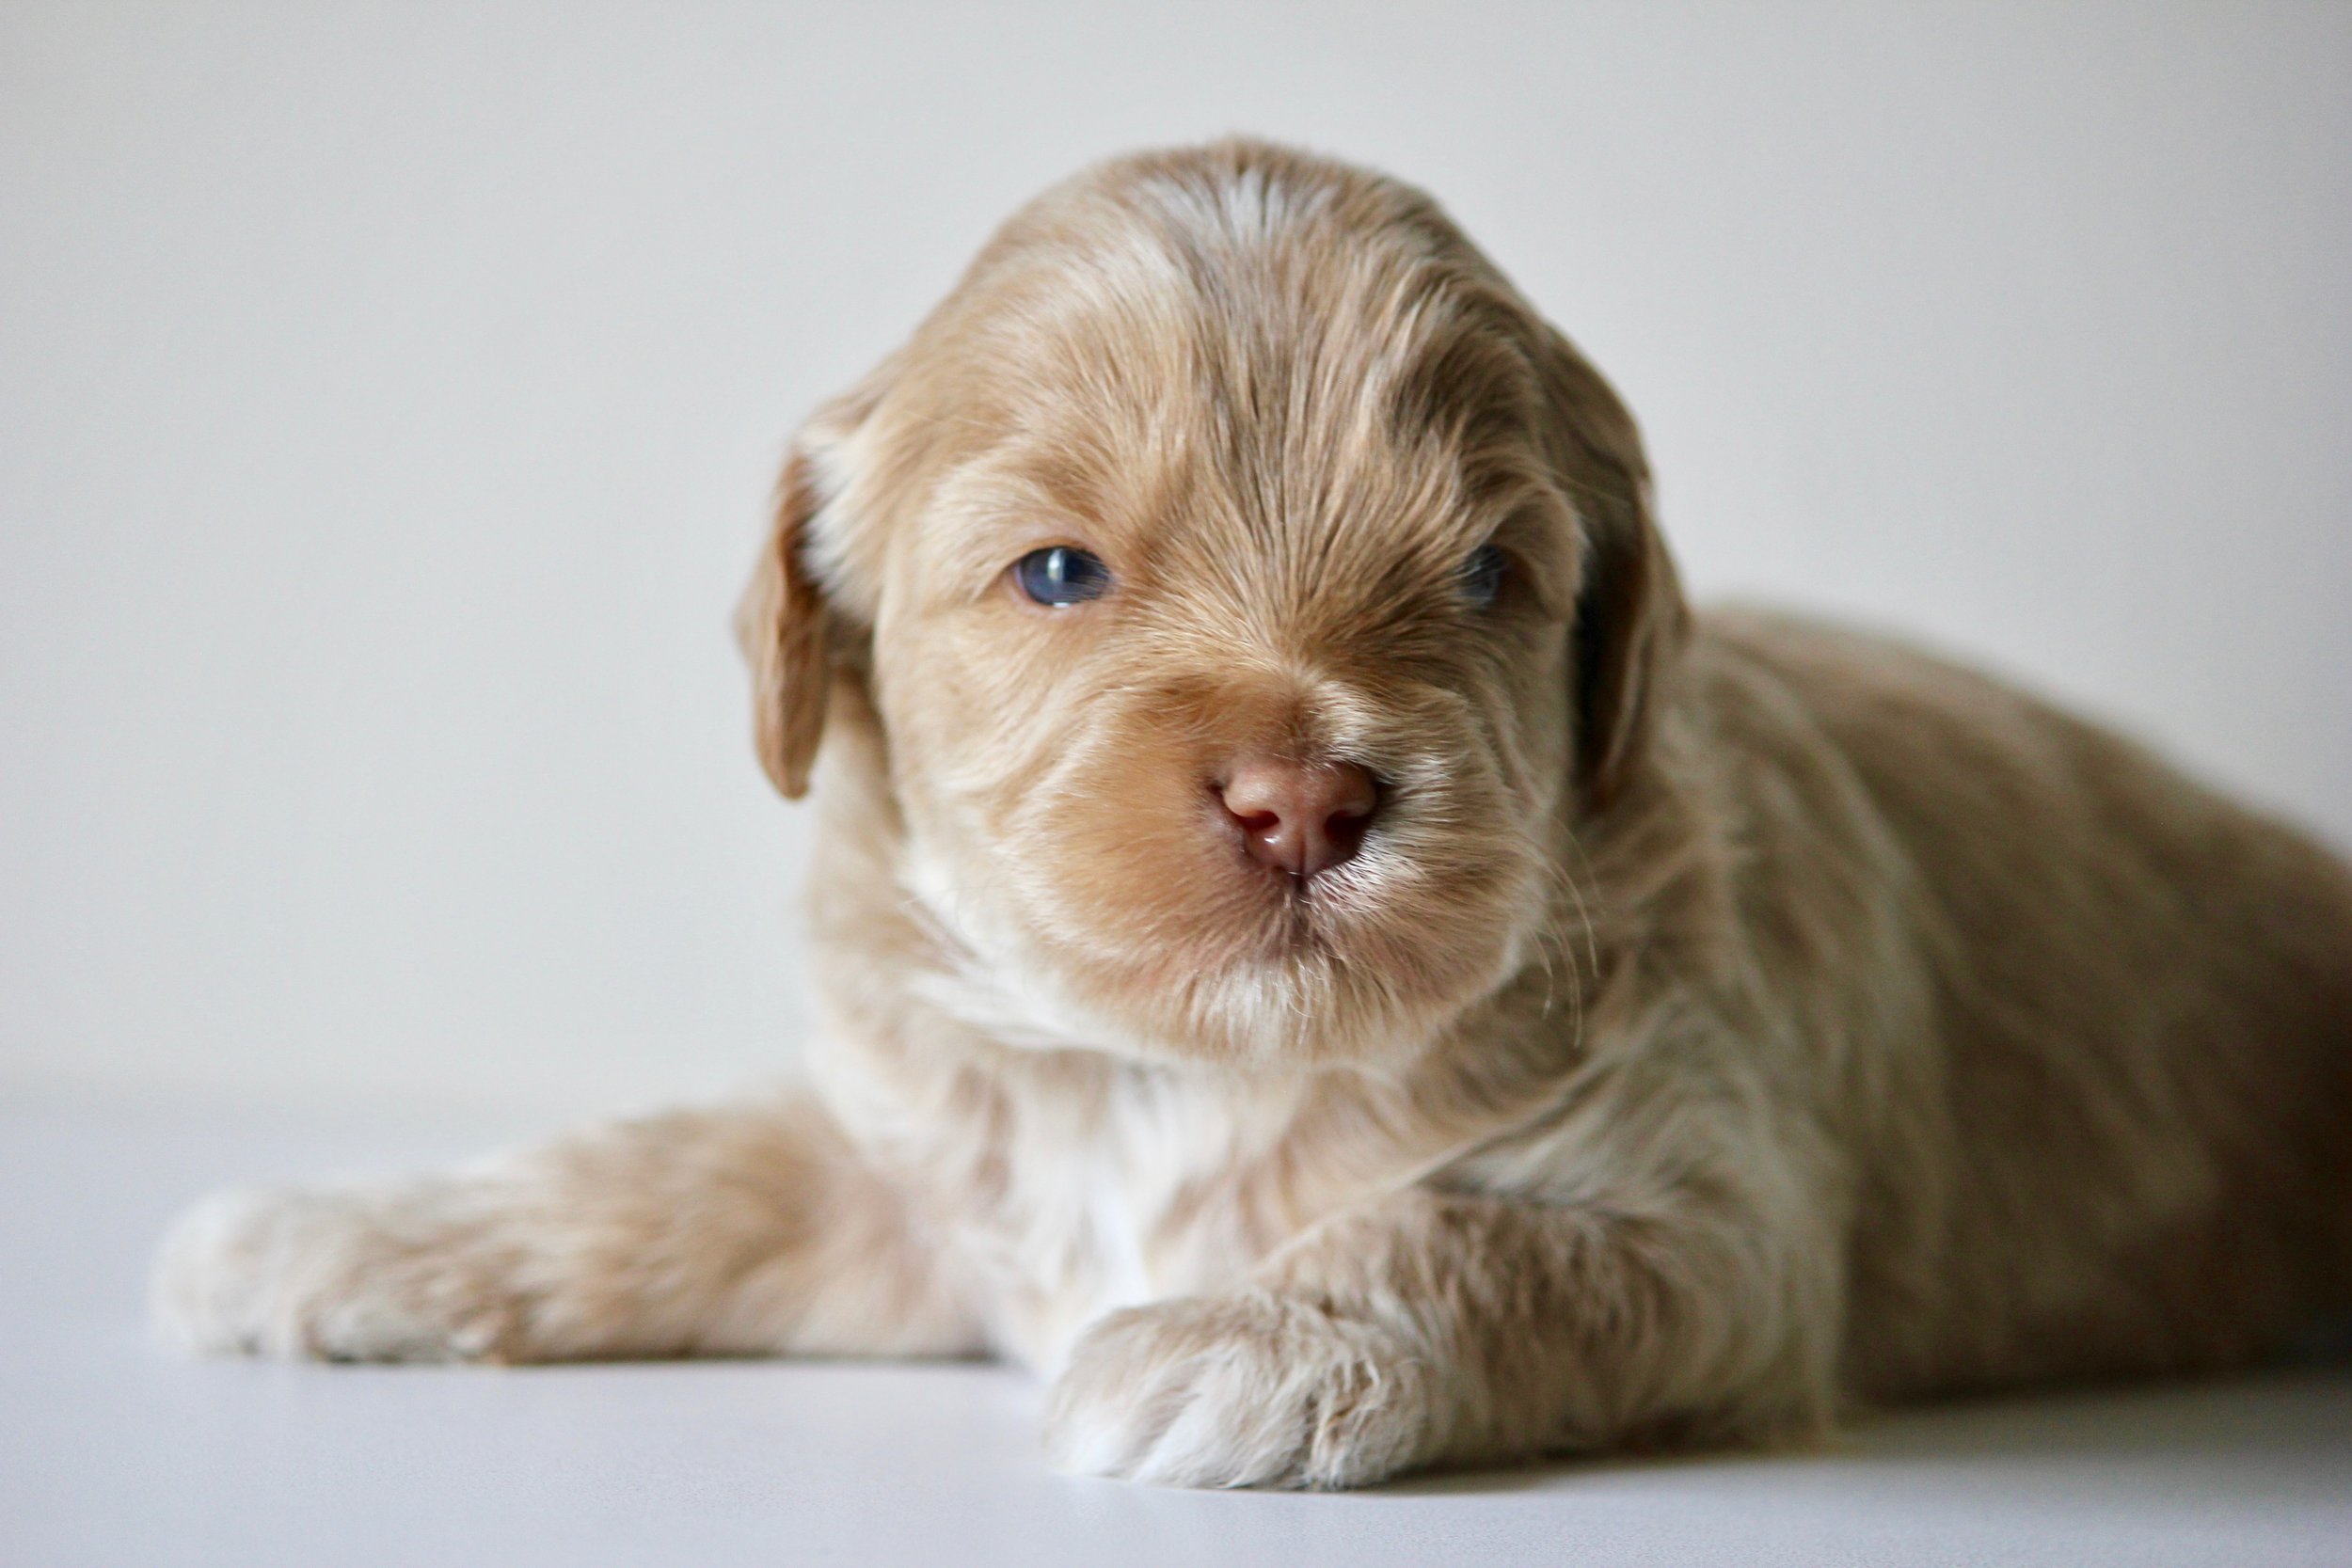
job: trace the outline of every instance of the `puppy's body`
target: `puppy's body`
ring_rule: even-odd
[[[2221,800],[2126,744],[1968,673],[1887,644],[1761,615],[1687,616],[1648,516],[1640,449],[1612,393],[1422,198],[1358,172],[1244,143],[1107,166],[1016,217],[909,346],[805,432],[745,619],[769,770],[798,794],[823,737],[813,912],[826,1030],[810,1051],[811,1098],[601,1131],[453,1180],[211,1205],[166,1254],[164,1315],[196,1343],[344,1355],[573,1356],[723,1351],[1013,1354],[1057,1376],[1053,1441],[1073,1467],[1200,1483],[1361,1483],[1415,1465],[1673,1438],[1760,1437],[1816,1426],[1843,1403],[2038,1379],[2227,1366],[2264,1353],[2310,1312],[2352,1301],[2352,877],[2309,842]],[[1228,791],[1237,757],[1376,777],[1379,811],[1344,863],[1286,880],[1251,863]],[[1051,545],[1098,555],[1114,588],[1098,602],[1040,612],[1007,588],[1006,563]],[[1483,548],[1509,561],[1502,591],[1456,566]]]

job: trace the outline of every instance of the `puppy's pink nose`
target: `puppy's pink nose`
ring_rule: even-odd
[[[1304,879],[1312,877],[1350,859],[1360,846],[1364,832],[1379,806],[1379,790],[1372,774],[1350,763],[1308,764],[1254,756],[1237,763],[1216,790],[1226,811],[1240,831],[1249,854],[1261,863]]]

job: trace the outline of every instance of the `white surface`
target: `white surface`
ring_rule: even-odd
[[[276,1565],[722,1568],[749,1564],[1003,1568],[1548,1563],[1790,1568],[2217,1564],[2236,1568],[2352,1563],[2352,1370],[2308,1370],[2224,1385],[2002,1402],[1879,1420],[1822,1454],[1552,1466],[1425,1480],[1359,1496],[1168,1493],[1046,1474],[1036,1454],[1037,1391],[1020,1375],[992,1368],[729,1363],[548,1369],[333,1368],[173,1361],[144,1344],[138,1313],[147,1251],[172,1212],[210,1184],[451,1158],[515,1127],[19,1100],[0,1113],[0,1549],[8,1568],[272,1568]]]
[[[999,217],[1046,182],[1108,151],[1243,127],[1326,147],[1424,182],[1621,384],[1651,432],[1668,525],[1694,583],[1829,604],[1974,650],[2137,724],[2201,767],[2352,838],[2352,8],[2340,4],[1543,3],[815,5],[752,0],[354,0],[334,4],[13,0],[0,7],[0,1074],[497,1098],[585,1108],[706,1091],[788,1057],[803,1015],[787,906],[804,829],[757,777],[724,625],[786,430],[906,332]]]

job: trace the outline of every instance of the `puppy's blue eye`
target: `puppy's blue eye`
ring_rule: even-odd
[[[1109,590],[1112,578],[1107,566],[1092,553],[1069,546],[1058,546],[1035,550],[1023,557],[1014,566],[1014,578],[1023,594],[1038,604],[1058,609],[1097,598]]]
[[[1478,610],[1491,609],[1499,600],[1507,574],[1507,559],[1500,547],[1490,544],[1476,548],[1464,562],[1459,571],[1458,587],[1465,599]]]

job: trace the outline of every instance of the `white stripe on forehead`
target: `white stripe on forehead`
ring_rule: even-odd
[[[1329,211],[1331,192],[1316,183],[1283,179],[1274,171],[1255,167],[1155,173],[1119,186],[1109,202],[1119,218],[1089,227],[1082,266],[1067,267],[1045,250],[1031,261],[1057,269],[1053,289],[1029,296],[1024,314],[1030,323],[1047,325],[1065,314],[1107,305],[1146,315],[1185,308],[1198,297],[1199,280],[1193,265],[1203,257],[1232,258],[1269,244]]]
[[[1445,293],[1414,290],[1411,279],[1438,257],[1428,236],[1397,220],[1399,214],[1362,204],[1343,208],[1346,189],[1306,170],[1254,166],[1150,173],[1120,190],[1120,202],[1146,218],[1145,230],[1128,242],[1152,250],[1160,279],[1171,262],[1183,271],[1176,286],[1185,294],[1198,298],[1203,273],[1236,279],[1251,275],[1282,279],[1273,289],[1241,294],[1262,309],[1298,305],[1302,276],[1284,269],[1261,275],[1259,267],[1285,250],[1284,241],[1313,247],[1324,293],[1308,315],[1280,318],[1309,333],[1339,323],[1324,311],[1359,312],[1380,330],[1359,342],[1349,402],[1363,409],[1409,368],[1433,321],[1453,308]]]
[[[1294,223],[1315,215],[1328,206],[1328,189],[1318,185],[1277,182],[1263,166],[1217,172],[1213,184],[1175,175],[1154,175],[1140,182],[1134,192],[1140,205],[1152,206],[1176,221],[1192,239],[1248,242],[1266,238]]]

